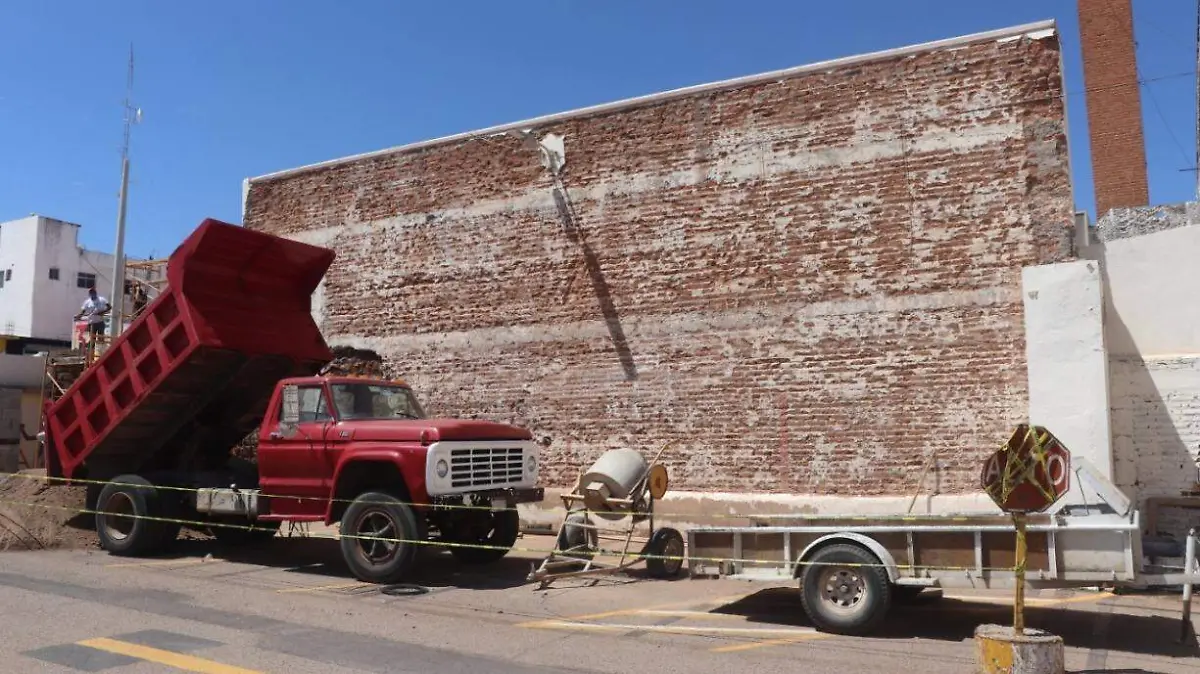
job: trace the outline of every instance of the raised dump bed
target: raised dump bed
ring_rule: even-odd
[[[311,295],[334,259],[334,252],[207,218],[168,259],[168,287],[80,378],[46,410],[47,473],[52,476],[80,479],[108,480],[120,473],[142,473],[152,470],[219,468],[228,457],[230,448],[258,425],[276,383],[284,377],[313,375],[333,357],[310,313]]]

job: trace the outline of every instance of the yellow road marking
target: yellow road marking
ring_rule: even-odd
[[[679,609],[726,604],[743,598],[747,595],[736,595],[732,596],[718,597],[707,600],[680,602],[634,608],[629,608],[591,614],[573,616],[557,619],[533,621],[518,624],[519,627],[536,628],[544,623],[555,622],[579,622],[604,618],[637,614],[645,611],[662,610],[675,608]]]
[[[747,636],[768,635],[787,635],[791,637],[809,637],[820,634],[814,631],[797,628],[751,628],[729,627],[702,627],[667,625],[650,625],[595,623],[580,623],[568,621],[544,621],[536,626],[540,629],[556,629],[572,631],[637,631],[708,636],[737,635]]]
[[[653,616],[699,619],[718,620],[741,619],[745,616],[730,614],[713,613],[705,611],[689,610],[638,610],[633,613],[634,615],[655,617]]]
[[[96,638],[78,642],[82,646],[122,655],[179,669],[204,674],[263,674],[262,672],[224,664],[196,657],[129,643],[107,638]]]
[[[370,584],[359,582],[348,583],[310,587],[291,588],[276,590],[277,593],[292,593],[313,592],[317,591],[356,588],[369,586]]]
[[[799,635],[795,637],[726,646],[710,649],[710,652],[719,653],[725,653],[738,652],[766,647],[792,644],[810,640],[827,638],[831,635],[815,632],[808,635]]]
[[[219,559],[202,559],[185,559],[163,560],[110,564],[105,565],[105,568],[120,568],[139,567],[162,566],[182,566],[209,563],[224,561]]]

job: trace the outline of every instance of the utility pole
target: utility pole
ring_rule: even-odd
[[[114,256],[113,284],[111,297],[112,337],[116,337],[123,331],[124,275],[125,270],[124,247],[126,209],[128,192],[129,164],[129,148],[132,125],[138,123],[141,117],[141,110],[133,107],[131,101],[134,72],[134,63],[133,48],[131,44],[129,55],[126,96],[124,102],[124,131],[122,149],[121,185],[119,195],[116,242]]]

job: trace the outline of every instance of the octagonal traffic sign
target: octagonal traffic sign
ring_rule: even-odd
[[[1035,513],[1048,509],[1070,490],[1070,451],[1045,427],[1020,424],[1007,443],[985,461],[981,475],[982,488],[1003,511],[1011,513]]]

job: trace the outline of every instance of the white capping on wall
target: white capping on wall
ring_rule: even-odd
[[[1084,456],[1107,478],[1113,477],[1107,355],[1104,337],[1103,310],[1103,286],[1099,265],[1095,260],[1078,261],[1025,268],[1022,275],[1029,390],[1029,421],[1044,426],[1056,435],[1075,456]]]

